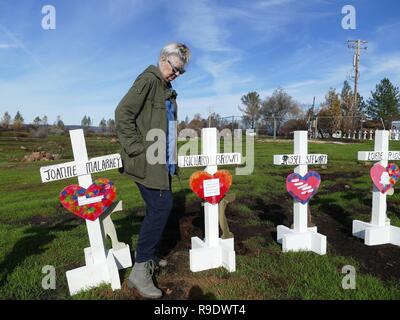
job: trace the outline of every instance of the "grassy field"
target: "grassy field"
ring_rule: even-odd
[[[193,169],[183,170],[182,188],[175,180],[176,203],[161,246],[169,261],[168,268],[159,272],[158,283],[168,299],[400,299],[400,248],[390,245],[367,247],[362,241],[351,236],[351,223],[354,218],[369,222],[371,211],[371,183],[369,169],[371,165],[356,161],[358,150],[373,150],[372,141],[351,144],[309,143],[309,153],[328,153],[329,161],[327,166],[312,168],[320,172],[322,179],[320,191],[310,202],[314,222],[320,232],[328,237],[328,253],[324,256],[306,252],[282,254],[280,245],[276,243],[276,226],[280,224],[290,225],[292,217],[292,201],[285,189],[285,178],[292,168],[272,166],[272,154],[292,153],[292,142],[277,142],[258,140],[255,145],[255,169],[251,176],[234,176],[232,191],[238,199],[227,208],[227,216],[231,231],[235,234],[237,272],[230,273],[221,268],[197,273],[189,272],[190,236],[203,236],[203,222],[200,201],[188,188],[188,179]],[[139,299],[138,294],[127,287],[126,282],[130,269],[121,271],[122,289],[114,292],[106,285],[69,297],[65,271],[84,265],[83,249],[89,245],[85,223],[62,208],[58,200],[58,193],[67,185],[77,183],[77,179],[41,184],[39,167],[58,162],[20,162],[24,155],[40,150],[62,154],[61,162],[72,161],[72,152],[68,136],[52,136],[44,140],[26,138],[0,137],[0,238],[0,299]],[[136,186],[130,179],[113,170],[98,174],[93,177],[107,177],[116,183],[119,200],[123,201],[124,211],[114,214],[113,218],[120,240],[128,243],[133,251],[136,244],[138,231],[142,220],[143,204]],[[86,142],[90,157],[119,152],[119,145],[111,143],[109,138],[89,137]],[[400,226],[400,196],[397,192],[392,196],[388,196],[388,215],[393,225]],[[356,268],[356,290],[342,290],[342,268],[345,264]],[[57,281],[55,290],[44,290],[41,285],[43,276],[42,269],[47,264],[56,268]],[[390,142],[391,150],[400,150],[400,142]]]

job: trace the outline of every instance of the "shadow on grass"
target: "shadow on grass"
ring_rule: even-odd
[[[196,285],[192,287],[191,287],[190,291],[189,289],[188,300],[216,300],[216,296],[213,294],[209,292],[208,293],[204,293],[202,289],[198,286]]]
[[[321,199],[319,198],[316,204],[319,204],[319,210],[333,219],[339,223],[343,227],[343,231],[348,232],[352,232],[352,223],[353,219],[351,213],[343,208],[342,206],[338,205],[336,199],[327,198]]]
[[[79,226],[80,224],[78,220],[74,218],[69,218],[57,223],[52,226],[32,226],[24,231],[25,236],[16,242],[10,253],[5,256],[3,261],[0,265],[0,271],[2,274],[0,280],[0,286],[4,285],[7,279],[7,275],[12,273],[14,269],[30,256],[39,255],[46,251],[46,246],[56,238],[55,232],[62,232],[69,231]],[[74,224],[66,224],[72,222]]]

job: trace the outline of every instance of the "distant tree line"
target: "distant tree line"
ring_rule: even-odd
[[[55,122],[51,125],[48,124],[48,118],[45,114],[43,117],[37,116],[33,119],[32,123],[28,124],[24,124],[24,119],[19,110],[13,119],[8,111],[6,111],[0,121],[0,126],[2,129],[15,130],[20,130],[24,128],[32,131],[33,136],[47,136],[48,133],[57,134],[62,134],[66,131],[64,122],[62,120],[60,115],[58,115]],[[115,134],[115,123],[114,119],[110,119],[106,120],[104,118],[99,122],[99,127],[102,133],[106,133]],[[85,115],[81,121],[81,126],[85,132],[89,132],[90,128],[93,124],[92,120],[89,116]]]
[[[275,132],[280,135],[288,135],[295,130],[307,130],[315,126],[323,137],[326,133],[331,136],[339,130],[343,132],[359,130],[361,125],[368,126],[368,121],[389,129],[393,120],[400,120],[400,92],[398,87],[394,86],[388,78],[384,78],[376,86],[375,90],[371,92],[371,97],[365,102],[363,97],[358,94],[356,100],[350,84],[345,80],[340,94],[335,88],[330,88],[325,96],[325,101],[318,106],[304,108],[281,88],[276,89],[271,95],[262,99],[258,93],[253,91],[241,96],[241,105],[237,107],[242,113],[242,123],[246,128],[255,129],[262,129],[269,133]],[[200,113],[196,113],[191,120],[186,115],[185,120],[178,122],[178,131],[187,128],[197,130],[199,134],[201,129],[207,127],[216,127],[221,130],[225,128],[234,129],[239,127],[238,122],[230,121],[231,117],[221,117],[219,113],[212,112],[204,119]],[[42,117],[36,116],[30,126],[39,135],[47,135],[48,132],[62,134],[65,130],[65,125],[59,115],[52,126],[48,125],[47,115]],[[18,110],[13,119],[9,112],[5,112],[1,120],[0,125],[3,129],[19,130],[24,127],[24,118]],[[115,120],[102,118],[98,126],[102,134],[115,134]],[[87,132],[91,132],[93,122],[90,116],[84,115],[81,121],[81,127]]]
[[[331,136],[340,129],[343,132],[359,130],[362,124],[368,125],[368,121],[377,123],[380,125],[384,124],[386,129],[390,129],[391,122],[394,120],[400,120],[400,97],[399,88],[393,85],[388,78],[384,78],[371,93],[371,98],[365,102],[363,97],[357,93],[357,100],[348,82],[344,81],[343,87],[340,93],[336,92],[336,88],[330,88],[325,97],[325,101],[320,104],[319,108],[311,107],[306,110],[302,110],[299,103],[282,89],[278,89],[273,92],[271,96],[262,100],[257,92],[250,92],[241,98],[242,105],[238,108],[243,113],[243,118],[251,129],[265,129],[270,132],[273,126],[277,133],[286,135],[295,130],[305,130],[309,128],[311,123],[315,124],[322,135],[326,133]]]

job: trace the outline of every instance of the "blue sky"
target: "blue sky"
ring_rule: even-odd
[[[312,0],[209,1],[115,0],[46,0],[0,0],[0,116],[7,110],[13,117],[19,109],[28,124],[37,116],[47,115],[51,124],[59,114],[66,124],[79,124],[85,114],[91,116],[96,126],[102,118],[113,118],[115,108],[138,74],[150,64],[156,64],[161,47],[171,41],[184,41],[192,50],[192,60],[185,74],[173,83],[178,92],[179,118],[191,117],[198,112],[207,117],[209,108],[223,116],[239,115],[240,97],[250,91],[258,91],[263,99],[280,86],[302,104],[311,104],[315,95],[317,104],[321,102],[330,87],[341,89],[343,82],[351,75],[353,51],[347,48],[347,40],[357,38],[369,41],[368,50],[362,52],[361,65],[360,92],[366,98],[384,76],[400,87],[400,2],[395,0],[364,0],[350,1]],[[346,3],[356,7],[356,30],[343,30],[341,23],[343,17],[342,8]],[[41,12],[43,5],[53,5],[56,10],[56,30],[44,30],[40,24],[44,16]]]

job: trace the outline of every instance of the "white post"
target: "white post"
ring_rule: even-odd
[[[353,235],[364,240],[366,245],[377,245],[389,243],[400,246],[400,228],[391,226],[386,214],[387,206],[387,193],[382,194],[377,187],[373,184],[372,205],[372,215],[370,223],[357,220],[353,220]],[[380,163],[380,165],[386,168],[388,164],[388,160],[400,160],[400,151],[389,151],[389,131],[385,130],[376,130],[375,135],[374,152],[362,151],[358,152],[358,160],[365,161],[376,161]]]
[[[386,200],[386,193],[382,194],[374,184],[373,189],[372,214],[371,224],[379,226],[384,226],[386,219],[386,211],[387,207]],[[381,130],[376,132],[374,147],[374,151],[379,152],[388,153],[389,150],[388,133],[389,132]],[[378,162],[384,167],[387,167],[388,163],[387,158],[382,160]]]
[[[367,132],[365,129],[363,136],[363,140],[366,140],[367,138]]]
[[[318,254],[322,255],[326,254],[326,236],[317,233],[317,227],[308,228],[307,220],[308,210],[308,203],[303,204],[297,201],[294,201],[294,215],[293,230],[287,227],[282,225],[277,226],[277,241],[282,244],[282,248],[283,252],[292,251],[312,251]],[[327,164],[327,154],[309,155],[308,152],[308,148],[307,131],[294,131],[294,155],[274,155],[274,165],[295,165],[294,172],[303,177],[308,173],[308,164]]]
[[[294,204],[294,230],[298,232],[305,232],[307,229],[307,212],[308,204],[303,204],[299,202],[295,201]],[[294,131],[294,154],[307,155],[308,153],[308,145],[307,136],[305,131]],[[302,176],[306,175],[308,171],[308,165],[304,164],[301,164],[295,167],[294,172],[299,174]]]
[[[228,271],[232,272],[236,270],[236,258],[234,248],[234,238],[224,239],[219,238],[219,215],[218,204],[213,205],[212,203],[204,202],[205,226],[205,236],[204,241],[197,237],[191,237],[190,264],[190,271],[195,272],[221,267],[225,267]],[[189,167],[202,166],[206,163],[208,164],[205,169],[206,172],[212,175],[217,172],[217,165],[241,164],[241,153],[230,153],[218,154],[218,137],[216,128],[202,128],[202,155],[178,156],[178,167]]]
[[[99,218],[94,221],[86,220],[87,229],[89,237],[90,245],[92,251],[92,255],[94,263],[100,262],[106,258],[106,254],[104,245],[103,241],[104,235],[102,229],[100,225]],[[73,152],[74,160],[77,162],[86,162],[89,160],[88,158],[84,135],[82,130],[70,130],[70,136]],[[93,183],[92,181],[91,174],[87,174],[78,177],[78,181],[80,186],[86,189]]]
[[[373,131],[371,128],[370,133],[369,140],[373,140]]]
[[[219,238],[218,211],[218,204],[213,205],[205,201],[204,207],[205,217],[205,241],[208,246],[213,247],[218,245]],[[204,128],[202,131],[202,154],[211,157],[209,158],[216,157],[217,153],[217,132],[216,128]],[[212,175],[217,171],[217,165],[210,165],[206,167],[205,171]]]
[[[103,283],[110,283],[112,290],[120,289],[121,285],[118,270],[130,267],[132,263],[129,246],[117,240],[115,228],[110,215],[114,212],[122,210],[122,202],[120,201],[104,214],[94,221],[86,220],[86,224],[90,243],[90,247],[84,249],[86,266],[67,271],[66,276],[71,296],[83,290],[98,286]],[[86,145],[82,128],[77,130],[69,130],[74,159],[73,162],[43,167],[40,168],[42,183],[74,177],[78,177],[78,181],[80,186],[86,189],[93,183],[91,173],[104,171],[112,169],[116,169],[122,166],[119,153],[95,158],[88,160]],[[104,244],[105,234],[109,235],[112,241],[112,249],[107,250]],[[95,170],[93,164],[100,164],[107,163],[104,167],[97,165]],[[57,175],[56,172],[65,172]]]

